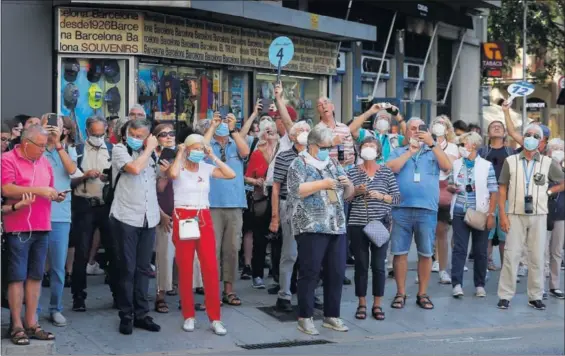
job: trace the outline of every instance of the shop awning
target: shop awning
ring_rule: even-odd
[[[489,106],[483,106],[483,122],[484,132],[486,133],[487,128],[490,123],[494,121],[500,121],[504,123],[504,115],[501,107],[497,105],[493,105]],[[522,126],[522,114],[510,108],[510,115],[515,127],[518,128]]]
[[[377,35],[377,30],[375,26],[315,14],[257,1],[231,0],[151,1],[121,0],[70,0],[69,2],[75,4],[94,4],[125,8],[137,7],[150,8],[157,11],[171,10],[171,7],[175,8],[173,15],[194,17],[200,19],[266,30],[273,32],[279,32],[328,40],[336,42],[341,41],[374,41]],[[156,7],[165,9],[155,9]]]

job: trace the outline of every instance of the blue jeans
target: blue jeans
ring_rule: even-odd
[[[69,241],[70,227],[71,223],[63,222],[52,222],[52,229],[48,234],[48,252],[47,256],[50,266],[50,289],[51,293],[49,309],[49,313],[60,312],[63,310],[62,300],[62,296],[64,288],[65,270],[66,261]],[[38,305],[38,315],[41,311],[41,306]]]
[[[419,208],[396,208],[392,210],[392,218],[393,220],[391,234],[391,255],[406,255],[409,253],[413,235],[416,245],[418,254],[423,257],[431,257],[433,254],[435,238],[435,234],[437,223],[437,211]]]
[[[463,285],[464,266],[466,262],[470,235],[472,239],[472,251],[474,258],[474,283],[475,287],[485,287],[486,275],[488,261],[487,257],[488,239],[489,232],[477,230],[472,228],[465,223],[463,215],[454,214],[452,222],[453,234],[452,267],[451,273],[452,275],[452,284],[454,288],[458,284]]]

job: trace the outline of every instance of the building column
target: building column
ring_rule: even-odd
[[[404,34],[405,34],[404,30],[397,30],[395,37],[396,44],[395,49],[395,54],[394,61],[391,62],[391,69],[393,68],[395,70],[391,71],[391,81],[394,85],[393,97],[395,97],[402,102],[404,99],[404,45],[405,41]],[[406,115],[406,110],[404,107],[399,108]],[[394,66],[392,64],[394,62]]]
[[[341,113],[342,121],[347,122],[348,117],[353,117],[353,111],[354,113],[353,105],[355,100],[354,89],[354,56],[353,52],[345,52],[345,72],[343,76],[342,85],[342,108]],[[356,47],[354,43],[352,43],[352,47]]]
[[[437,111],[437,106],[436,101],[442,99],[437,97],[437,73],[438,51],[438,44],[437,35],[433,42],[427,64],[424,69],[424,83],[421,84],[422,90],[422,99],[431,100],[430,109],[430,120],[436,117]]]
[[[353,84],[352,86],[353,90],[353,96],[352,101],[353,105],[352,110],[352,114],[362,111],[362,105],[361,100],[356,100],[362,96],[362,89],[361,68],[362,60],[361,62],[362,52],[362,43],[359,41],[353,43],[352,47],[351,58],[352,62]],[[349,67],[345,70],[349,71]]]

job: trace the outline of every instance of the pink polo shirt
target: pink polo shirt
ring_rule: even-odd
[[[1,185],[14,184],[19,186],[32,187],[54,187],[54,178],[52,168],[47,158],[42,155],[39,159],[33,162],[25,158],[20,152],[18,144],[14,149],[1,155]],[[51,201],[47,198],[36,196],[34,203],[17,211],[3,216],[4,232],[51,231]],[[15,204],[17,200],[9,199],[6,204]]]

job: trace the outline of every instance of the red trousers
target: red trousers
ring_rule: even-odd
[[[205,304],[208,316],[211,321],[220,320],[220,299],[218,266],[216,256],[216,247],[214,229],[210,211],[207,209],[200,210],[198,214],[200,231],[200,238],[195,240],[179,240],[179,228],[178,219],[182,220],[195,217],[198,211],[180,208],[175,208],[173,215],[173,242],[175,246],[175,257],[178,269],[179,277],[179,284],[181,303],[181,307],[184,319],[195,317],[193,287],[193,277],[194,255],[195,251],[197,251],[201,267],[202,278],[205,290]]]

